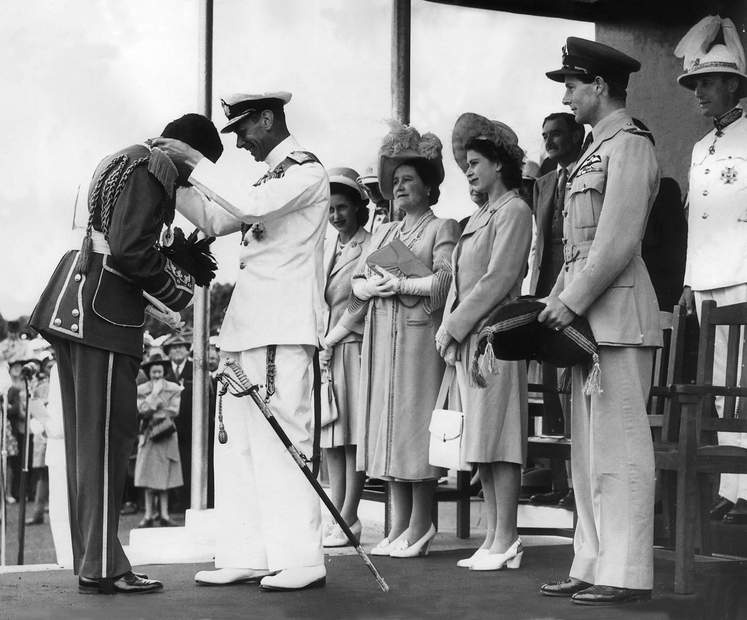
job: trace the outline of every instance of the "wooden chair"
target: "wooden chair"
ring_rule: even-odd
[[[674,591],[679,594],[691,594],[694,590],[695,556],[698,530],[700,534],[699,555],[711,556],[709,511],[713,497],[712,480],[714,475],[724,473],[747,473],[747,449],[717,445],[716,432],[747,432],[747,373],[741,373],[743,355],[746,361],[745,329],[747,325],[747,303],[718,307],[715,302],[705,301],[701,309],[697,376],[694,384],[674,382],[670,387],[669,402],[663,414],[660,438],[655,445],[656,469],[676,475],[675,562],[675,578]],[[713,385],[716,332],[718,326],[728,327],[727,365],[724,385]],[[669,364],[676,366],[683,357],[676,345],[670,350]],[[715,412],[715,397],[725,397],[723,418],[719,418]]]

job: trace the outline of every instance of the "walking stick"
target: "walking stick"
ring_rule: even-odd
[[[233,360],[227,360],[225,370],[218,375],[218,379],[223,385],[220,394],[221,398],[230,388],[232,394],[237,397],[250,396],[272,427],[294,460],[346,535],[358,554],[374,576],[380,588],[385,592],[389,592],[389,587],[379,573],[362,548],[356,537],[340,514],[308,467],[305,458],[292,443],[264,401],[259,394],[258,386],[250,381],[238,363]],[[222,423],[222,414],[219,405],[219,443],[227,443],[228,437]],[[232,375],[225,371],[230,370]]]

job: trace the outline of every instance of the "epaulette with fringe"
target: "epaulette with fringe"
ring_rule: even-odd
[[[89,215],[85,235],[76,266],[76,271],[83,274],[87,273],[90,265],[90,255],[92,251],[92,238],[93,224],[97,204],[101,201],[101,213],[100,217],[102,232],[107,240],[112,216],[112,211],[130,176],[137,167],[147,163],[149,173],[153,175],[165,190],[169,198],[173,197],[174,185],[178,176],[178,169],[163,151],[148,146],[149,154],[130,163],[130,154],[126,152],[112,159],[98,176],[95,184],[89,194],[88,205]]]

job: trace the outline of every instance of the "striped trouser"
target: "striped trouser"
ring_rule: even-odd
[[[118,527],[128,463],[137,433],[137,402],[136,379],[140,363],[135,357],[103,350],[72,341],[55,339],[53,343],[59,369],[64,425],[70,517],[74,573],[92,578],[118,577],[132,568],[118,538]]]

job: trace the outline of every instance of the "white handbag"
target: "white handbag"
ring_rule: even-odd
[[[433,411],[429,428],[430,435],[429,450],[429,463],[434,466],[442,467],[453,470],[470,471],[472,466],[464,460],[463,436],[464,426],[464,414],[460,411],[438,408]],[[445,405],[448,392],[454,376],[454,366],[447,366],[436,403],[436,407]]]
[[[338,419],[339,415],[335,400],[332,382],[331,372],[328,368],[324,368],[321,374],[321,383],[320,387],[321,393],[321,410],[320,425],[322,428],[334,422]]]

